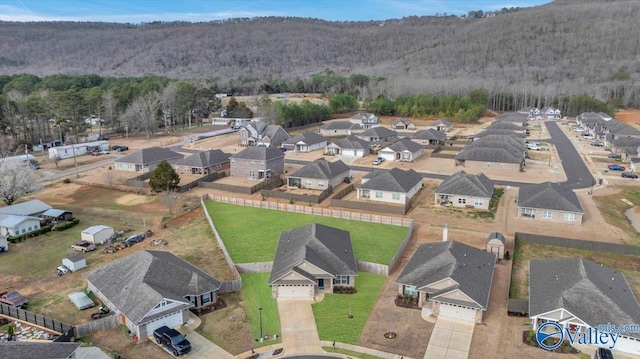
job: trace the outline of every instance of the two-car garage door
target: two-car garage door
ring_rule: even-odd
[[[468,321],[475,324],[476,310],[463,307],[451,305],[446,304],[441,302],[439,306],[439,317],[445,317],[452,318],[460,320]]]
[[[277,298],[309,298],[313,297],[314,287],[310,285],[279,285],[277,289]]]
[[[143,333],[142,328],[141,329],[140,335],[144,337],[145,336],[151,336],[156,329],[165,326],[172,328],[183,324],[182,318],[182,310],[177,312],[151,321],[146,324],[146,333]]]

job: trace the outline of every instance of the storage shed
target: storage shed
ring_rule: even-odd
[[[86,229],[81,232],[81,239],[89,242],[96,243],[103,243],[112,238],[115,232],[113,228],[105,225],[96,225]]]
[[[497,232],[493,232],[488,236],[487,240],[487,244],[486,251],[490,253],[495,253],[498,259],[504,259],[504,254],[506,242],[505,237],[501,233]]]
[[[68,294],[68,297],[72,302],[79,310],[83,310],[94,306],[96,304],[83,292],[73,292]]]
[[[73,272],[83,268],[87,266],[86,261],[86,259],[79,254],[77,254],[63,259],[62,261],[62,265],[66,266],[68,268]]]

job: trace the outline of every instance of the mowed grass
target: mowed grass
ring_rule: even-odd
[[[273,210],[255,208],[207,201],[206,206],[222,239],[232,259],[237,263],[245,263],[273,261],[280,236],[280,232],[313,223],[317,223],[349,231],[351,236],[356,259],[358,260],[383,264],[388,264],[408,232],[408,228],[404,227],[338,219],[334,218],[285,212]]]
[[[259,308],[262,308],[262,330],[263,336],[268,336],[273,337],[274,334],[278,334],[278,339],[264,341],[263,343],[255,342],[255,347],[257,347],[279,343],[281,340],[281,332],[278,308],[276,300],[271,297],[271,287],[268,285],[269,273],[253,273],[251,274],[241,274],[242,282],[242,292],[243,298],[246,304],[246,314],[251,326],[251,336],[256,339],[260,337],[260,315]]]
[[[632,226],[629,220],[624,213],[630,207],[621,200],[626,199],[637,205],[640,205],[640,189],[637,187],[618,187],[623,190],[619,193],[602,196],[595,196],[593,198],[596,203],[601,214],[607,222],[627,232],[629,244],[640,245],[640,236]]]
[[[340,342],[350,344],[356,344],[386,279],[386,277],[363,272],[359,272],[356,281],[357,294],[325,294],[324,298],[321,302],[313,304],[312,307],[320,339],[323,340]],[[348,318],[349,314],[353,314],[353,318]]]

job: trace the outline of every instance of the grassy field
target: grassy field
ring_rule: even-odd
[[[346,230],[350,232],[354,248],[355,255],[358,260],[384,264],[389,263],[408,231],[408,227],[378,224],[325,217],[253,208],[207,201],[206,206],[221,236],[230,255],[236,263],[243,263],[273,261],[281,231],[313,223],[318,223]]]
[[[243,286],[243,297],[246,304],[246,313],[251,326],[251,336],[254,338],[260,338],[260,315],[259,308],[262,308],[262,334],[272,336],[276,334],[280,335],[277,340],[269,340],[262,343],[256,342],[255,347],[269,345],[281,342],[281,332],[278,309],[276,300],[271,297],[271,289],[268,283],[269,273],[257,273],[253,274],[241,274]]]
[[[349,350],[339,348],[327,347],[323,347],[322,349],[326,352],[331,353],[335,353],[347,355],[350,358],[371,359],[380,359],[381,357],[371,355],[362,353],[356,352]]]
[[[359,272],[356,282],[357,293],[352,295],[346,294],[325,294],[324,299],[320,302],[312,305],[319,336],[321,340],[335,341],[350,344],[356,344],[377,298],[387,277],[363,272]],[[353,318],[348,318],[349,314],[353,314]]]
[[[626,199],[637,205],[640,205],[640,187],[635,187],[621,187],[621,192],[620,193],[603,196],[595,196],[593,198],[596,203],[601,214],[607,222],[625,231],[628,235],[627,241],[631,244],[640,245],[640,235],[635,231],[630,222],[623,213],[630,207],[621,200]]]

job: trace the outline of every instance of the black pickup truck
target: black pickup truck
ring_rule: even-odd
[[[156,343],[162,345],[171,352],[175,356],[182,355],[188,353],[191,349],[191,345],[189,341],[179,332],[166,326],[162,326],[154,331],[153,333]]]

